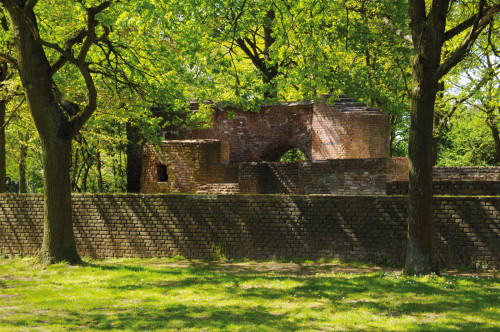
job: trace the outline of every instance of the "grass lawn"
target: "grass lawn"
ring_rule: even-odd
[[[74,267],[62,264],[41,268],[31,258],[0,260],[0,331],[124,330],[241,331],[280,331],[381,330],[394,331],[463,330],[500,331],[500,279],[496,277],[452,276],[405,277],[393,269],[386,269],[354,263],[348,264],[336,261],[291,263],[269,262],[246,262],[232,263],[161,259],[133,259],[87,260],[83,266]]]

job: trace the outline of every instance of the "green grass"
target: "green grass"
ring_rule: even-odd
[[[397,331],[500,330],[500,279],[493,277],[486,278],[450,276],[404,277],[400,273],[385,271],[375,266],[349,263],[300,261],[295,263],[246,261],[235,263],[208,262],[173,259],[118,259],[98,261],[89,260],[82,266],[54,265],[44,268],[35,264],[32,258],[0,260],[0,331],[122,330],[243,331],[284,331],[375,330]]]

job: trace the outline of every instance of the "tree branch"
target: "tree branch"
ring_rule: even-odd
[[[23,8],[24,12],[32,10],[36,5],[38,2],[38,0],[27,0]]]
[[[470,49],[475,41],[484,29],[490,22],[493,18],[494,14],[500,12],[500,4],[485,10],[480,9],[478,15],[476,15],[475,20],[470,31],[468,35],[457,48],[453,51],[449,57],[445,59],[438,69],[437,72],[438,77],[441,78],[445,75],[457,64],[463,59]]]
[[[472,26],[478,17],[486,18],[486,16],[491,15],[491,17],[487,20],[490,21],[492,16],[496,13],[500,11],[500,4],[491,7],[487,7],[483,9],[483,15],[481,15],[481,12],[472,16],[466,20],[454,27],[449,30],[445,33],[445,37],[444,41],[447,41],[464,31]]]
[[[3,61],[8,63],[17,69],[18,69],[18,64],[17,60],[13,57],[9,55],[4,53],[0,53],[0,61]]]
[[[106,1],[95,7],[86,8],[88,18],[87,27],[87,35],[77,58],[77,61],[82,64],[83,64],[90,49],[90,48],[94,42],[96,37],[95,33],[95,29],[98,23],[95,18],[97,14],[101,12],[110,6],[111,1]]]
[[[81,43],[85,37],[87,33],[87,29],[81,29],[81,30],[72,35],[65,43],[63,48],[56,44],[46,42],[42,40],[42,44],[45,46],[54,49],[62,55],[51,65],[50,75],[53,75],[64,66],[65,63],[69,61],[75,63],[77,62],[73,55],[71,51],[72,47],[76,44]]]
[[[468,28],[472,26],[476,19],[476,15],[471,16],[471,17],[459,24],[447,31],[445,33],[444,41],[447,41],[464,31]]]
[[[18,111],[25,101],[26,100],[24,96],[23,98],[19,104],[11,113],[8,119],[4,123],[1,127],[0,125],[0,130],[4,129],[8,126],[10,122],[14,117],[17,113]]]
[[[370,10],[364,7],[357,7],[344,4],[344,6],[346,9],[354,11],[363,14],[368,17],[373,19],[377,19],[393,32],[394,34],[408,42],[412,44],[412,36],[406,33],[402,30],[395,26],[392,22],[392,20],[389,15],[372,10]]]
[[[383,23],[399,37],[410,43],[414,42],[413,41],[411,35],[406,33],[400,29],[394,26],[392,22],[388,16],[381,14],[380,17]]]
[[[491,80],[496,69],[490,69],[487,76],[486,74],[474,87],[468,94],[457,100],[453,106],[448,112],[445,117],[441,120],[437,128],[434,129],[434,136],[439,137],[441,132],[448,122],[448,121],[458,108],[462,104],[470,98],[485,85]]]
[[[255,54],[248,48],[247,44],[248,42],[253,49],[251,41],[247,38],[243,39],[239,38],[235,40],[237,44],[250,59],[255,66],[263,73],[265,72],[266,68],[264,61],[256,54]]]

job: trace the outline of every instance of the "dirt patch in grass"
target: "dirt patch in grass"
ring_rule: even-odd
[[[450,270],[441,271],[443,275],[455,276],[466,277],[474,278],[472,277],[483,278],[499,278],[500,276],[499,271],[495,270],[489,271],[466,271]]]
[[[155,262],[155,265],[182,268],[204,267],[208,269],[231,273],[264,273],[275,272],[280,274],[303,275],[301,276],[314,275],[324,273],[359,273],[364,274],[369,273],[380,272],[395,273],[402,270],[400,268],[384,267],[372,266],[374,267],[351,267],[338,263],[299,263],[289,262],[289,263],[270,261],[266,262],[216,262],[194,261],[179,261],[177,262]]]
[[[281,274],[285,274],[304,276],[313,276],[317,274],[328,273],[359,274],[368,274],[377,272],[392,273],[402,273],[402,269],[394,267],[370,266],[350,266],[343,263],[327,263],[309,262],[305,263],[285,262],[270,261],[262,262],[222,262],[214,261],[208,262],[200,260],[196,260],[169,262],[160,261],[147,263],[147,265],[153,266],[166,266],[182,268],[205,267],[210,270],[215,270],[230,273],[264,273],[275,272]],[[454,269],[441,271],[441,275],[484,278],[498,278],[499,274],[497,270],[487,271],[461,271]]]

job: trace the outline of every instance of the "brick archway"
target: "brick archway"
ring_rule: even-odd
[[[259,161],[275,162],[279,162],[282,156],[287,152],[292,149],[296,148],[303,152],[307,159],[311,159],[311,155],[305,152],[304,153],[304,149],[291,143],[285,142],[279,142],[282,144],[273,144],[262,150],[262,154]]]

